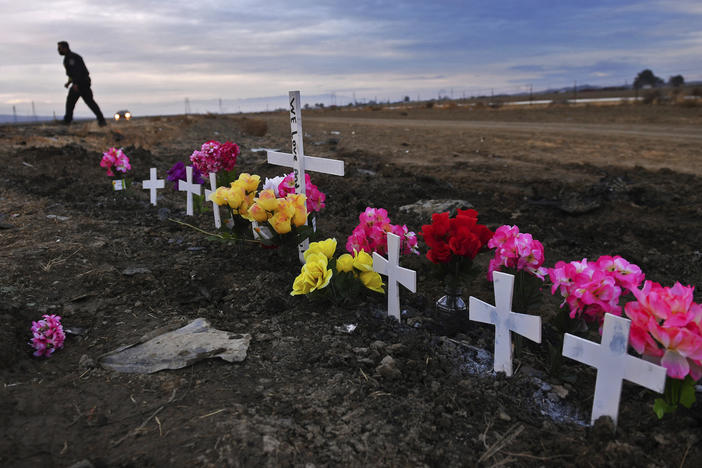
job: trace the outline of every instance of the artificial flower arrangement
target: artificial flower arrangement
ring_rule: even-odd
[[[43,315],[43,319],[32,323],[31,331],[33,336],[29,344],[35,349],[34,356],[40,357],[42,356],[49,357],[58,349],[63,348],[65,338],[65,334],[61,322],[61,316],[53,315]]]
[[[485,249],[493,234],[487,227],[478,223],[478,212],[472,209],[466,210],[459,209],[456,216],[451,218],[448,212],[432,214],[432,224],[422,226],[422,236],[428,248],[426,256],[432,263],[438,266],[439,273],[445,281],[447,295],[437,301],[437,307],[440,311],[449,312],[461,312],[466,310],[466,305],[460,297],[461,284],[466,280],[468,276],[474,274],[473,261],[479,252]]]
[[[106,174],[111,177],[115,177],[116,175],[114,171],[120,172],[125,175],[131,168],[129,159],[120,147],[119,149],[112,147],[107,150],[109,151],[104,152],[100,164],[100,166],[106,169]],[[112,180],[113,189],[116,191],[125,190],[129,184],[128,179],[124,178]]]
[[[645,281],[642,288],[633,287],[629,288],[636,300],[627,303],[624,307],[624,312],[631,321],[629,342],[636,352],[666,368],[667,378],[663,398],[657,398],[654,403],[654,411],[660,419],[667,413],[675,412],[680,404],[689,409],[695,401],[695,384],[702,376],[702,306],[693,302],[694,286],[683,287],[679,282],[672,287],[664,287],[652,281]]]
[[[342,302],[356,299],[359,293],[365,289],[384,294],[384,284],[379,274],[373,270],[373,260],[371,255],[364,250],[352,252],[354,254],[344,253],[335,257],[337,245],[336,239],[330,238],[323,241],[310,243],[309,247],[304,253],[305,262],[300,273],[294,280],[291,295],[307,295],[311,297],[321,297],[336,302]]]
[[[277,196],[273,188],[263,189],[256,193],[260,182],[260,176],[243,173],[228,187],[218,187],[216,191],[209,196],[209,200],[228,209],[230,214],[230,219],[227,225],[231,234],[215,236],[224,239],[246,239],[249,233],[255,232],[256,241],[265,246],[271,247],[286,244],[296,245],[310,236],[311,229],[305,226],[308,214],[305,194],[288,193],[283,196]]]
[[[515,276],[513,300],[513,311],[524,313],[531,307],[539,302],[541,285],[548,274],[548,270],[542,266],[544,261],[544,249],[542,244],[528,233],[521,233],[518,226],[503,225],[498,228],[488,243],[488,247],[495,250],[494,257],[490,260],[487,277],[489,281],[493,282],[493,271],[504,271]]]
[[[367,207],[364,212],[359,215],[359,223],[354,229],[352,233],[347,240],[346,248],[349,253],[356,251],[376,252],[381,255],[387,254],[387,233],[390,232],[399,236],[401,240],[401,255],[419,254],[417,238],[415,233],[408,230],[406,225],[395,225],[391,223],[386,209],[380,208],[375,208]]]

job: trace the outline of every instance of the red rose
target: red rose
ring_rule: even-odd
[[[427,253],[427,257],[431,262],[436,263],[447,263],[451,260],[452,252],[448,244],[444,243],[438,243],[431,248]]]

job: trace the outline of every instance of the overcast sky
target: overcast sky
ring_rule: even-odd
[[[630,82],[645,67],[664,79],[679,73],[688,81],[702,79],[702,0],[633,1],[615,0],[544,1],[512,0],[438,2],[390,0],[321,1],[151,0],[82,1],[0,0],[0,57],[0,114],[11,113],[13,104],[21,115],[30,113],[33,100],[39,115],[63,114],[65,73],[55,42],[68,40],[73,51],[83,56],[92,76],[94,96],[107,115],[125,107],[137,114],[183,113],[185,97],[189,98],[192,112],[217,111],[220,97],[225,111],[250,110],[247,105],[285,107],[284,99],[245,101],[241,99],[286,96],[288,90],[299,89],[314,104],[323,94],[334,93],[339,104],[352,97],[370,99],[427,98],[451,94],[455,96],[526,91],[532,84],[535,90],[577,84],[615,85]],[[91,115],[81,100],[76,109],[77,115]]]

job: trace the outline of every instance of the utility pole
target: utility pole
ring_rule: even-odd
[[[190,102],[188,97],[186,97],[185,100],[185,115],[188,115],[191,111]]]
[[[574,81],[574,86],[573,90],[574,94],[574,101],[577,101],[577,80]]]
[[[31,102],[32,110],[32,116],[34,121],[37,121],[38,119],[35,109],[35,105],[34,101]]]
[[[533,86],[531,83],[529,86],[529,98],[530,104],[532,103],[533,99]]]
[[[219,109],[219,113],[221,114],[223,113],[222,100],[220,97],[218,100]]]
[[[13,111],[13,115],[14,123],[17,123],[17,117],[16,108],[14,104],[12,107]]]

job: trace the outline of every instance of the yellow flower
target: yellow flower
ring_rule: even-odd
[[[337,242],[335,238],[330,238],[323,241],[316,242],[312,242],[307,249],[304,254],[305,259],[307,259],[308,255],[319,252],[325,255],[327,259],[331,259],[335,252],[337,246]]]
[[[294,225],[298,227],[304,225],[307,219],[306,196],[303,194],[288,194],[286,197],[291,203],[295,208],[295,213],[292,221]]]
[[[363,250],[357,252],[354,248],[354,257],[353,266],[357,269],[363,272],[369,272],[373,271],[373,261],[372,256]]]
[[[258,222],[263,222],[267,221],[271,214],[263,209],[259,204],[253,204],[248,211],[248,218],[249,218]]]
[[[292,295],[307,294],[316,290],[325,288],[330,282],[332,275],[332,271],[328,269],[328,259],[322,253],[314,253],[309,256],[306,263],[302,267],[300,275],[294,281]]]
[[[227,194],[229,189],[225,187],[218,187],[215,192],[210,194],[208,198],[209,201],[212,201],[218,205],[221,206],[227,203]]]
[[[256,175],[251,175],[247,173],[241,173],[237,181],[242,184],[246,192],[255,192],[260,182],[260,176]]]
[[[337,258],[336,263],[336,267],[337,271],[342,272],[349,272],[353,270],[353,258],[350,254],[346,253]]]
[[[260,207],[266,211],[271,212],[276,211],[278,204],[278,200],[275,195],[272,189],[269,189],[261,191],[255,201],[256,204],[260,205]]]
[[[235,211],[239,209],[241,205],[244,200],[245,194],[240,187],[233,186],[226,190],[226,200],[230,207]]]
[[[277,200],[277,207],[273,216],[268,221],[276,232],[279,234],[285,234],[291,231],[291,226],[292,216],[294,215],[295,209],[287,200],[282,198]]]
[[[359,274],[361,280],[365,287],[372,290],[376,292],[383,293],[385,292],[382,286],[385,284],[382,281],[381,277],[377,272],[373,271],[365,271]]]

